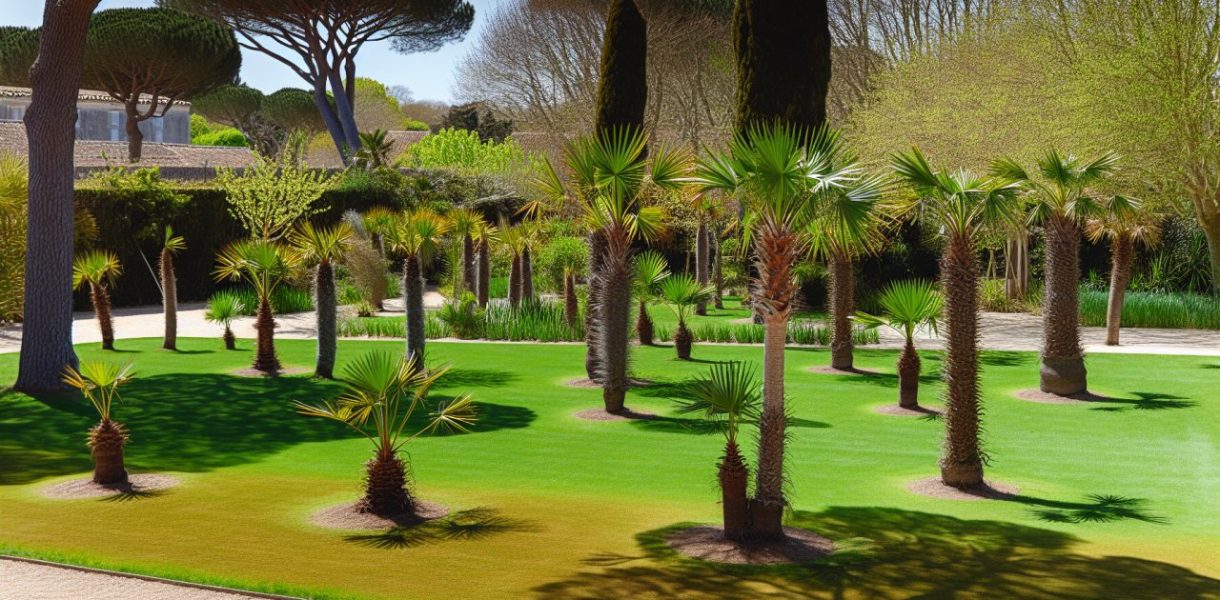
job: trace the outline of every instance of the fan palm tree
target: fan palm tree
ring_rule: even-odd
[[[1111,244],[1111,273],[1107,312],[1107,324],[1106,345],[1119,346],[1122,312],[1125,293],[1131,278],[1136,243],[1140,243],[1148,247],[1159,245],[1161,232],[1160,223],[1163,216],[1138,200],[1124,196],[1114,196],[1106,203],[1104,214],[1086,222],[1085,233],[1094,244],[1108,238]]]
[[[221,325],[225,328],[222,338],[227,350],[236,350],[235,337],[231,329],[232,322],[241,315],[242,305],[240,298],[233,291],[223,290],[216,293],[209,299],[205,312],[205,320]]]
[[[317,330],[317,343],[315,377],[332,379],[337,349],[337,293],[335,284],[334,263],[343,256],[353,235],[352,229],[345,223],[330,227],[317,228],[306,222],[301,224],[291,236],[290,242],[303,262],[316,265],[314,272],[314,287]]]
[[[635,264],[635,269],[632,282],[634,295],[638,303],[638,313],[636,322],[637,336],[641,345],[652,345],[654,341],[654,324],[648,312],[648,303],[656,299],[658,292],[658,285],[670,275],[667,260],[659,253],[655,251],[648,251],[636,257]]]
[[[375,207],[366,211],[361,217],[362,225],[375,242],[383,257],[387,257],[386,246],[386,236],[398,226],[401,216],[399,211],[384,207]]]
[[[175,236],[172,227],[167,226],[164,231],[163,244],[159,260],[161,287],[163,298],[165,325],[163,348],[169,350],[176,350],[177,328],[177,304],[176,281],[173,256],[186,248],[184,240],[181,236]]]
[[[478,250],[477,279],[477,295],[480,308],[486,308],[490,300],[490,285],[492,265],[491,260],[492,245],[499,242],[499,233],[498,228],[484,221],[478,224],[475,230],[475,240]]]
[[[376,128],[376,130],[359,134],[361,146],[353,158],[353,165],[368,171],[376,170],[387,167],[391,162],[391,155],[393,151],[393,142],[387,138],[388,132]]]
[[[258,303],[255,326],[257,335],[257,348],[253,368],[269,374],[276,374],[281,368],[274,345],[274,317],[270,298],[275,290],[291,273],[298,263],[298,255],[282,244],[264,240],[250,239],[236,242],[227,247],[218,257],[214,275],[217,281],[244,281],[254,290]]]
[[[628,339],[631,302],[631,244],[639,238],[650,239],[660,230],[661,209],[644,205],[655,190],[678,190],[690,164],[688,154],[663,149],[655,153],[650,162],[645,155],[646,139],[644,132],[628,127],[617,127],[602,131],[600,135],[580,137],[566,149],[565,158],[573,177],[571,191],[582,203],[586,227],[595,232],[596,248],[591,248],[590,277],[596,281],[590,286],[589,311],[593,314],[591,330],[597,359],[592,362],[603,388],[603,401],[607,413],[624,412],[627,387]],[[562,198],[569,193],[553,168],[548,168],[544,184],[551,197]]]
[[[295,408],[301,415],[325,418],[343,423],[371,441],[375,451],[373,459],[366,463],[365,493],[359,505],[360,511],[388,517],[400,517],[416,515],[416,499],[407,486],[407,466],[399,455],[405,444],[422,435],[439,432],[465,432],[475,421],[475,406],[467,394],[450,401],[430,402],[428,396],[431,388],[445,373],[447,369],[427,371],[416,360],[378,351],[357,358],[345,368],[342,379],[346,389],[338,399],[315,404],[295,402]],[[406,431],[416,413],[427,415],[426,421],[408,436]]]
[[[521,233],[520,271],[521,299],[528,303],[532,303],[537,299],[534,282],[534,258],[541,243],[541,232],[537,221],[524,221],[518,227]]]
[[[77,257],[73,265],[73,289],[81,289],[87,284],[89,288],[91,301],[101,332],[103,349],[114,350],[114,336],[109,289],[122,273],[122,267],[117,256],[110,251],[90,251]]]
[[[426,318],[423,299],[424,291],[423,266],[430,263],[443,244],[446,236],[452,228],[452,221],[428,209],[417,209],[403,215],[397,227],[387,232],[387,241],[391,250],[404,256],[403,275],[403,287],[407,329],[406,352],[408,357],[413,357],[420,368],[424,368],[424,354],[426,338]]]
[[[914,338],[917,328],[927,327],[935,331],[943,305],[943,296],[937,291],[934,283],[930,281],[901,281],[890,284],[881,294],[879,301],[885,315],[877,316],[858,311],[855,316],[857,321],[869,327],[888,326],[904,335],[904,347],[897,364],[899,381],[899,406],[908,409],[918,409],[918,388],[921,369],[920,359],[915,349]]]
[[[693,277],[687,274],[670,275],[658,285],[659,295],[663,302],[671,308],[678,320],[678,326],[673,338],[675,350],[678,358],[684,360],[690,360],[694,338],[687,325],[687,320],[696,307],[709,301],[713,295],[713,289],[709,286],[699,282]]]
[[[783,538],[785,428],[784,357],[787,328],[797,290],[795,267],[810,244],[805,230],[809,222],[818,218],[839,220],[847,231],[868,226],[866,215],[883,187],[881,178],[866,176],[855,161],[834,159],[844,156],[839,131],[825,127],[806,133],[781,125],[756,126],[734,138],[726,154],[713,155],[701,161],[694,181],[701,193],[717,189],[735,194],[746,210],[758,273],[754,286],[754,308],[762,315],[764,327],[763,406],[760,421],[759,455],[754,498],[751,502],[752,535],[768,541]]]
[[[1042,391],[1066,396],[1086,392],[1087,377],[1079,329],[1079,247],[1083,224],[1089,218],[1100,214],[1103,205],[1090,188],[1113,173],[1119,159],[1115,153],[1107,153],[1087,163],[1074,155],[1063,155],[1054,149],[1036,162],[1036,169],[1032,174],[1012,159],[999,159],[992,164],[993,175],[1019,182],[1031,202],[1029,224],[1042,224],[1046,243],[1045,284],[1043,299],[1043,344],[1040,386]]]
[[[478,212],[468,208],[458,208],[450,211],[447,215],[453,223],[453,234],[459,237],[461,241],[461,270],[460,277],[454,277],[455,284],[454,297],[459,299],[465,291],[477,294],[478,286],[476,269],[475,238],[481,226],[486,225],[483,216]]]
[[[513,309],[519,308],[523,295],[522,255],[525,247],[524,233],[520,225],[510,227],[505,223],[500,226],[499,241],[508,252],[510,257],[510,268],[508,280],[508,300]]]
[[[105,486],[118,486],[128,483],[128,476],[124,463],[123,449],[129,438],[128,432],[122,424],[112,420],[113,409],[116,401],[121,402],[119,388],[129,382],[133,376],[131,364],[122,367],[99,360],[81,361],[79,369],[69,366],[64,371],[63,380],[67,385],[81,391],[98,413],[101,421],[89,431],[88,443],[94,463],[93,482]]]
[[[696,378],[689,386],[691,399],[681,401],[680,413],[703,413],[706,419],[719,422],[726,439],[725,448],[718,467],[718,477],[721,488],[724,532],[726,539],[737,542],[745,541],[750,532],[747,492],[749,475],[749,468],[741,453],[738,443],[738,434],[742,421],[757,420],[760,398],[757,369],[738,362],[715,364],[706,376]]]
[[[933,170],[918,148],[907,153],[895,155],[891,161],[897,176],[912,188],[913,195],[894,206],[898,213],[913,213],[936,228],[947,238],[941,261],[941,285],[945,295],[946,353],[942,372],[946,386],[945,409],[946,442],[940,464],[943,484],[959,488],[971,488],[983,485],[983,457],[979,435],[980,427],[979,363],[978,348],[979,272],[977,242],[986,228],[1012,222],[1020,211],[1019,184],[1002,178],[983,178],[962,170],[951,173]]]

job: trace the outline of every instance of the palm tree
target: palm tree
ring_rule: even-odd
[[[303,262],[316,265],[314,275],[314,285],[317,331],[317,344],[315,376],[332,380],[337,349],[337,297],[333,264],[342,257],[353,235],[352,229],[345,222],[333,227],[317,228],[306,221],[291,235],[290,242]]]
[[[222,290],[213,295],[209,300],[205,312],[205,320],[222,325],[225,329],[222,338],[227,350],[236,350],[235,337],[231,329],[232,322],[241,315],[242,305],[240,298],[230,290]]]
[[[897,204],[895,208],[900,213],[911,211],[936,228],[947,238],[941,261],[941,285],[945,295],[946,353],[942,372],[946,386],[945,409],[946,442],[940,464],[943,484],[958,488],[973,488],[983,485],[983,458],[979,436],[980,425],[979,366],[978,345],[979,273],[977,242],[985,228],[1013,221],[1019,212],[1018,184],[1002,178],[983,178],[962,170],[952,173],[933,170],[921,152],[914,149],[908,153],[893,156],[892,163],[898,177],[912,188],[914,196]]]
[[[164,233],[163,246],[160,256],[159,263],[165,322],[165,328],[163,348],[169,350],[176,350],[177,328],[177,304],[176,279],[173,260],[173,256],[186,248],[184,240],[181,236],[175,236],[172,227],[167,226]]]
[[[810,243],[805,233],[808,222],[822,215],[837,215],[847,229],[867,227],[861,205],[871,205],[883,188],[881,178],[865,176],[856,162],[831,160],[843,156],[839,131],[824,127],[808,133],[780,125],[751,127],[747,133],[735,137],[727,154],[714,155],[701,161],[695,181],[701,192],[720,190],[735,194],[746,209],[758,274],[755,284],[755,309],[763,316],[764,332],[763,405],[760,423],[759,456],[754,497],[751,502],[752,535],[764,540],[783,539],[785,426],[784,357],[787,328],[797,290],[795,268]]]
[[[689,360],[694,339],[686,322],[694,308],[709,301],[713,295],[712,288],[687,274],[670,275],[658,285],[660,298],[673,310],[678,320],[678,327],[673,337],[675,351],[679,359]]]
[[[276,288],[288,277],[298,261],[298,256],[284,245],[264,240],[251,239],[236,242],[227,247],[218,257],[214,275],[217,281],[243,281],[252,287],[258,300],[258,306],[255,325],[257,336],[257,348],[253,368],[269,374],[276,374],[281,368],[274,345],[274,331],[275,325],[271,302],[271,297]]]
[[[476,269],[475,238],[481,227],[485,225],[484,217],[478,212],[468,208],[457,208],[449,212],[448,216],[453,223],[453,234],[459,236],[461,241],[461,270],[460,277],[454,277],[455,288],[454,293],[454,298],[460,298],[464,290],[477,294],[478,286]]]
[[[537,221],[524,221],[518,227],[521,233],[520,256],[520,271],[521,299],[528,303],[532,303],[537,299],[535,291],[533,258],[537,251],[540,244],[540,230]]]
[[[416,499],[407,486],[407,466],[398,453],[405,444],[422,435],[438,432],[463,432],[475,422],[475,406],[468,395],[450,401],[430,402],[427,398],[432,387],[445,373],[447,369],[427,371],[414,359],[406,359],[388,352],[376,351],[359,357],[346,367],[342,379],[346,388],[340,398],[314,405],[296,402],[295,407],[300,414],[333,420],[345,424],[371,441],[375,450],[374,458],[367,462],[365,493],[359,505],[360,511],[388,517],[414,516],[417,510]],[[406,435],[405,431],[416,413],[426,415],[426,421],[412,434]]]
[[[1042,391],[1066,396],[1086,392],[1087,377],[1079,329],[1079,249],[1082,225],[1087,219],[1100,213],[1101,203],[1089,188],[1114,173],[1119,157],[1113,153],[1107,153],[1089,162],[1051,150],[1036,162],[1036,173],[1032,175],[1011,159],[999,159],[992,164],[992,173],[996,176],[1018,181],[1032,203],[1029,219],[1030,224],[1040,223],[1043,227],[1046,245],[1045,286],[1043,297],[1043,345],[1040,385]]]
[[[128,483],[128,475],[124,465],[123,449],[129,438],[128,432],[122,424],[112,420],[114,401],[121,401],[119,388],[129,382],[133,376],[130,364],[122,367],[99,360],[81,361],[79,369],[70,366],[65,369],[62,379],[69,386],[81,391],[98,413],[102,420],[89,431],[88,444],[95,464],[93,482],[105,486],[119,486]]]
[[[390,156],[393,151],[393,142],[387,138],[387,131],[377,129],[371,132],[360,133],[361,148],[357,151],[353,159],[353,166],[372,171],[387,167],[391,161]]]
[[[426,318],[423,299],[424,291],[423,266],[431,262],[436,253],[440,251],[445,237],[452,228],[452,221],[428,209],[417,209],[402,216],[398,225],[387,233],[387,242],[392,250],[404,256],[403,275],[403,288],[407,330],[406,355],[414,358],[419,367],[423,369],[426,337]]]
[[[625,395],[627,390],[628,336],[631,302],[631,244],[639,238],[649,239],[659,230],[661,213],[659,207],[643,205],[654,190],[677,190],[681,185],[690,160],[685,153],[662,150],[656,152],[650,164],[645,155],[646,137],[642,131],[627,127],[609,129],[594,137],[580,137],[565,150],[566,163],[573,174],[572,190],[584,208],[584,220],[600,247],[591,250],[590,256],[602,264],[590,264],[591,278],[596,281],[590,286],[589,310],[593,315],[592,322],[597,358],[593,362],[603,388],[603,400],[606,411],[615,414],[625,411]],[[562,198],[568,193],[565,185],[550,167],[546,186],[552,197]]]
[[[106,251],[90,251],[76,258],[73,265],[73,288],[80,289],[88,283],[91,301],[102,334],[102,349],[114,350],[114,337],[109,290],[123,270],[118,258],[114,253]]]
[[[929,327],[935,332],[943,305],[943,298],[932,281],[901,281],[890,284],[881,294],[879,302],[885,314],[879,317],[862,312],[856,312],[855,319],[869,327],[888,326],[904,335],[904,347],[897,364],[899,381],[899,406],[906,409],[918,409],[918,388],[921,369],[920,359],[914,347],[914,335],[919,327]]]
[[[1138,200],[1123,196],[1114,196],[1106,203],[1104,215],[1093,218],[1086,223],[1085,232],[1090,240],[1095,243],[1108,238],[1111,243],[1111,273],[1107,312],[1107,325],[1106,345],[1119,346],[1122,311],[1126,289],[1131,279],[1135,248],[1137,242],[1149,247],[1159,245],[1161,215]]]
[[[656,299],[658,292],[658,285],[669,276],[668,263],[664,256],[655,251],[648,251],[635,258],[635,269],[632,281],[634,295],[638,303],[638,313],[636,321],[637,336],[641,345],[652,345],[654,341],[654,325],[647,309],[648,303]]]
[[[478,249],[477,280],[477,295],[480,308],[486,308],[490,300],[491,259],[492,243],[498,243],[499,235],[497,228],[484,221],[479,223],[475,230],[475,239]]]
[[[681,401],[680,413],[700,412],[708,419],[720,422],[726,441],[724,453],[718,467],[718,477],[721,488],[724,532],[727,539],[738,542],[745,541],[749,534],[749,508],[747,494],[749,468],[742,456],[737,440],[742,421],[757,420],[760,395],[756,368],[737,362],[715,364],[706,376],[696,378],[690,385],[690,399]]]
[[[511,227],[505,223],[500,226],[499,241],[510,254],[510,268],[508,280],[508,300],[513,309],[519,308],[523,295],[522,255],[525,247],[524,233],[520,225]]]
[[[363,227],[371,235],[383,257],[387,256],[386,247],[386,238],[398,225],[401,215],[399,211],[384,207],[375,207],[368,210],[361,216]],[[379,310],[383,307],[378,306]]]

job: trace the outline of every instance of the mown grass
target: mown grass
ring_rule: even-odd
[[[1185,293],[1141,292],[1128,291],[1124,298],[1122,320],[1122,327],[1174,328],[1220,329],[1220,297],[1216,297]],[[1108,291],[1083,288],[1080,293],[1080,304],[1082,323],[1087,326],[1106,326]]]

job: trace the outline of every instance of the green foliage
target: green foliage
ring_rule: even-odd
[[[387,132],[379,128],[370,132],[360,134],[361,147],[354,156],[353,166],[369,171],[384,170],[390,163],[390,154],[393,149],[393,143],[387,139]]]
[[[261,110],[272,122],[288,131],[301,131],[312,133],[324,130],[325,126],[313,96],[310,92],[296,88],[284,88],[266,96],[261,103]]]
[[[546,289],[552,291],[562,291],[564,285],[563,280],[565,273],[570,272],[578,277],[582,277],[587,273],[588,255],[588,245],[584,238],[569,236],[558,236],[547,241],[538,252],[535,258],[535,268],[540,280],[546,284]]]
[[[483,141],[475,131],[448,128],[427,136],[409,147],[399,159],[399,164],[407,167],[427,169],[452,169],[460,172],[503,173],[529,168],[534,159],[526,154],[519,144],[510,138],[499,142],[493,140]]]
[[[288,248],[276,242],[257,239],[236,241],[217,256],[217,266],[213,273],[217,281],[243,281],[252,288],[257,301],[270,300],[273,293],[293,272],[300,262],[299,256]]]
[[[216,293],[208,300],[205,311],[205,320],[221,325],[227,328],[240,316],[254,314],[253,312],[248,313],[244,312],[247,302],[242,293],[232,290],[223,290]],[[245,291],[252,300],[253,291],[246,287]],[[279,309],[274,311],[278,313]]]
[[[240,131],[234,128],[228,128],[208,133],[192,138],[191,143],[195,145],[204,146],[237,147],[248,147],[249,143],[245,135]]]
[[[463,105],[450,107],[440,125],[440,129],[454,129],[474,132],[478,134],[479,139],[484,142],[503,142],[512,134],[513,124],[511,120],[498,118],[481,103],[470,103]]]
[[[270,296],[271,306],[275,314],[287,314],[309,312],[315,309],[311,294],[306,290],[281,285],[274,288]],[[229,295],[237,301],[237,316],[253,316],[257,314],[259,300],[258,295],[253,288],[247,285],[222,290],[213,295],[213,299],[225,295]],[[224,298],[224,302],[228,302],[228,298]]]
[[[131,363],[121,366],[98,359],[82,361],[78,369],[69,366],[65,369],[62,379],[69,386],[80,391],[95,409],[102,421],[110,421],[115,400],[121,402],[119,388],[131,382],[134,376]]]
[[[230,213],[249,234],[263,240],[272,241],[284,238],[297,222],[318,212],[314,205],[333,184],[334,177],[319,171],[309,170],[293,162],[262,158],[252,167],[246,168],[240,175],[231,169],[219,169],[215,184],[225,191]]]
[[[480,318],[477,324],[467,314],[455,315],[442,312],[428,314],[427,327],[427,337],[431,339],[470,336],[477,332],[482,339],[501,341],[531,341],[546,342],[579,341],[584,339],[583,321],[579,319],[576,328],[567,326],[564,305],[557,302],[545,300],[536,302],[524,302],[516,310],[503,301],[494,301],[483,311],[473,313]],[[405,320],[400,317],[378,317],[364,318],[357,317],[342,320],[339,325],[339,334],[346,337],[405,337]],[[462,322],[462,331],[455,330],[449,322],[455,318]],[[453,310],[461,312],[466,311],[459,302]]]
[[[595,124],[595,135],[617,129],[643,131],[648,97],[647,56],[647,24],[634,0],[611,0],[606,20],[598,83]]]
[[[447,326],[452,335],[460,339],[476,339],[482,336],[483,310],[479,308],[477,299],[467,291],[460,299],[448,301],[437,313],[436,317]]]
[[[1174,328],[1191,328],[1220,330],[1220,298],[1191,293],[1145,292],[1130,291],[1124,296],[1121,327]],[[1080,306],[1082,325],[1104,327],[1106,323],[1108,292],[1084,287],[1080,292]]]
[[[21,27],[0,27],[0,85],[29,87],[29,70],[37,56],[39,51],[40,34],[38,30]]]
[[[891,283],[882,293],[878,300],[885,314],[881,316],[876,316],[859,311],[854,317],[856,321],[870,328],[888,326],[903,334],[908,343],[912,342],[917,329],[921,327],[928,327],[935,333],[943,305],[943,298],[933,282],[924,280],[910,280]]]
[[[680,324],[685,323],[696,304],[709,301],[714,296],[714,291],[710,286],[702,285],[691,275],[683,273],[668,276],[658,284],[657,290],[659,298],[674,311]]]
[[[679,399],[680,413],[702,413],[705,419],[722,423],[726,438],[734,443],[742,420],[755,420],[760,416],[761,390],[756,367],[751,363],[727,362],[714,365],[706,375],[697,377],[688,385],[690,397]]]
[[[228,84],[218,87],[204,94],[198,95],[192,99],[192,138],[197,135],[195,128],[196,119],[206,119],[234,127],[249,120],[253,115],[261,110],[265,95],[259,90],[243,85]]]
[[[76,257],[73,263],[73,288],[82,290],[87,284],[94,286],[104,284],[112,286],[123,271],[121,263],[115,254],[105,251],[89,251]]]
[[[0,152],[0,323],[22,320],[23,311],[23,300],[27,210],[28,173],[25,161],[8,153]]]

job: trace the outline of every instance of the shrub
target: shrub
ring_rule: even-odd
[[[358,295],[357,299],[379,308],[390,293],[389,264],[370,240],[353,239],[344,256],[344,269]],[[340,299],[346,304],[356,303],[349,297]]]
[[[491,141],[483,142],[476,131],[449,128],[425,137],[408,148],[399,161],[401,165],[414,168],[435,169],[451,169],[464,172],[505,173],[527,166],[532,160],[524,151],[521,146],[510,138],[500,142]]]
[[[579,277],[583,277],[587,269],[588,255],[588,247],[586,241],[582,238],[571,236],[560,236],[552,239],[541,248],[536,257],[535,266],[537,275],[536,280],[540,281],[545,284],[545,290],[563,292],[563,280],[566,270],[570,269]]]
[[[197,137],[192,138],[191,143],[195,145],[206,146],[233,147],[245,147],[249,146],[248,140],[242,132],[236,129],[228,128],[206,133]]]
[[[471,293],[464,293],[461,299],[448,302],[438,311],[437,318],[447,326],[452,335],[460,339],[476,339],[482,336],[484,311],[479,308],[477,300]]]
[[[282,285],[274,290],[271,296],[272,310],[276,315],[306,312],[314,310],[312,298],[309,291]],[[229,290],[239,299],[241,307],[241,316],[253,316],[257,313],[258,303],[258,298],[253,289],[243,286]]]
[[[27,174],[25,163],[15,156],[0,152],[0,323],[20,320],[23,313],[23,286],[26,234]]]

